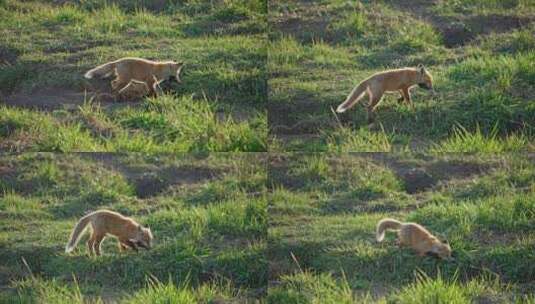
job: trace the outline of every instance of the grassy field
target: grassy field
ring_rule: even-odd
[[[435,156],[415,154],[289,154],[271,157],[269,177],[270,191],[268,242],[269,274],[268,303],[535,303],[535,250],[535,164],[533,155],[456,154]],[[375,242],[375,224],[384,217],[391,217],[403,221],[415,221],[425,226],[441,239],[447,239],[453,249],[454,262],[445,262],[432,257],[419,258],[409,249],[400,249],[394,244],[395,234],[388,234],[384,243]]]
[[[266,237],[267,233],[267,211],[265,154],[232,154],[161,156],[153,156],[106,154],[67,154],[27,153],[0,157],[0,303],[207,303],[252,302],[265,295],[267,283]],[[73,254],[64,254],[64,248],[71,230],[78,219],[86,213],[101,208],[108,208],[130,216],[153,230],[154,244],[150,251],[119,253],[115,241],[108,239],[103,242],[103,256],[89,258],[83,238]]]
[[[535,303],[535,154],[535,100],[535,0],[390,0],[368,1],[330,0],[133,0],[0,0],[0,303],[291,303]],[[185,62],[181,83],[163,82],[164,95],[119,101],[107,96],[111,79],[84,79],[84,73],[97,65],[128,56]],[[72,254],[63,253],[70,231],[81,216],[103,207],[131,216],[154,232],[153,250],[121,253],[112,240],[105,240],[102,257],[89,257],[83,240]],[[424,64],[433,76],[435,93],[416,88],[412,92],[414,107],[397,103],[398,94],[387,94],[378,108],[376,122],[368,125],[363,103],[340,115],[333,111],[360,81],[380,70]],[[396,247],[393,233],[382,243],[375,242],[375,226],[384,216],[421,223],[440,238],[448,240],[454,251],[454,261],[418,257],[409,249]]]
[[[267,145],[266,14],[266,0],[254,0],[124,1],[89,0],[77,1],[27,1],[1,0],[0,6],[0,149],[11,151],[106,151],[176,152],[197,151],[266,151]],[[88,70],[100,64],[128,56],[134,56],[157,60],[172,60],[185,62],[181,84],[163,83],[164,96],[116,103],[100,94],[110,91],[109,80],[85,80],[82,75]]]
[[[457,151],[534,151],[535,101],[535,2],[527,0],[490,1],[482,0],[460,1],[415,1],[397,0],[363,1],[325,0],[317,1],[269,1],[270,45],[268,55],[270,151],[379,151],[406,150],[452,152]],[[413,90],[414,108],[396,102],[399,93],[386,95],[377,111],[377,122],[371,126],[367,124],[365,110],[361,104],[343,114],[334,115],[330,108],[336,108],[359,82],[376,72],[390,68],[413,67],[423,63],[434,77],[435,96],[419,88]]]

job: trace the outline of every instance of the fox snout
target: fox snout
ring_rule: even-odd
[[[151,249],[151,246],[142,241],[137,241],[137,244],[138,246],[147,250]]]
[[[417,85],[421,88],[428,90],[433,90],[433,87],[432,86],[425,83],[420,83]]]

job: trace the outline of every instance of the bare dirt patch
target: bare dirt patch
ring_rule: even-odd
[[[154,196],[173,186],[198,184],[207,180],[214,179],[221,175],[222,171],[210,168],[192,165],[172,166],[153,166],[149,165],[140,167],[135,164],[130,165],[124,162],[121,155],[105,153],[90,153],[81,155],[99,161],[105,166],[113,170],[116,170],[125,176],[128,181],[134,185],[136,195],[140,198],[146,198]]]
[[[435,16],[432,22],[433,24],[442,35],[446,47],[454,47],[461,46],[469,42],[482,35],[487,35],[491,33],[503,33],[520,28],[534,21],[535,18],[492,14],[490,15],[478,15],[457,17],[453,18],[449,17],[448,18]]]
[[[29,108],[41,110],[50,111],[62,108],[71,109],[76,108],[84,103],[84,100],[88,99],[91,97],[83,93],[73,90],[58,88],[53,89],[42,89],[32,93],[17,93],[6,98],[5,104],[9,106],[18,107]]]
[[[115,105],[138,103],[143,99],[139,96],[133,97],[127,99],[114,97],[111,93],[110,81],[108,79],[94,81],[90,83],[86,83],[82,88],[62,87],[42,88],[34,90],[30,92],[20,92],[4,97],[0,102],[11,107],[25,108],[51,112],[58,109],[75,110],[86,102],[94,102],[98,103],[102,106],[107,107]]]
[[[406,0],[393,0],[388,3],[397,9],[408,12],[415,17],[422,19],[428,22],[442,35],[445,47],[451,48],[461,46],[473,40],[481,35],[487,35],[493,32],[500,33],[506,32],[523,27],[535,21],[535,17],[524,17],[508,15],[491,14],[487,15],[468,15],[446,16],[441,16],[433,12],[431,9],[439,1],[414,0],[416,1]]]
[[[337,34],[330,29],[331,24],[337,19],[338,13],[332,13],[325,5],[312,1],[292,1],[291,4],[296,6],[290,9],[286,7],[284,2],[278,3],[274,3],[270,3],[270,18],[269,22],[274,32],[286,36],[290,35],[302,42],[307,43],[311,42],[315,39],[319,38],[327,42],[334,42],[343,39],[342,35]]]
[[[404,186],[407,193],[412,194],[426,190],[431,188],[438,182],[432,175],[428,173],[424,170],[419,168],[411,168],[406,170],[400,170],[398,174],[404,182]]]
[[[112,103],[114,100],[111,95],[103,93],[105,90],[90,90],[82,92],[77,89],[56,87],[54,88],[39,89],[29,93],[21,92],[5,97],[4,104],[13,107],[17,107],[41,110],[42,111],[53,111],[59,109],[64,109],[71,110],[76,109],[87,101],[91,100],[106,103]]]
[[[399,159],[397,156],[381,153],[382,154],[371,154],[370,158],[390,168],[403,182],[406,192],[410,194],[414,194],[426,191],[432,189],[436,186],[455,179],[465,179],[488,172],[493,166],[488,163],[483,164],[475,161],[456,159],[441,159],[433,157],[428,157],[417,159],[413,159],[408,161]]]
[[[196,184],[206,180],[212,179],[218,176],[219,172],[211,169],[195,166],[179,166],[181,167],[172,166],[163,168],[157,172],[145,174],[135,178],[131,181],[134,183],[136,191],[136,195],[141,198],[145,198],[153,196],[164,191],[169,187],[174,186],[188,184]]]

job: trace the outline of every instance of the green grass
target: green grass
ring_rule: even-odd
[[[270,221],[268,240],[268,254],[270,265],[268,303],[471,303],[485,301],[496,303],[532,303],[533,265],[535,258],[532,251],[535,239],[533,228],[535,216],[534,165],[531,157],[523,154],[370,154],[287,154],[283,157],[275,158],[270,169],[271,198],[269,207]],[[454,251],[454,261],[448,262],[429,257],[419,258],[409,248],[398,248],[394,243],[394,234],[387,234],[386,241],[380,244],[375,241],[375,224],[385,216],[422,224],[441,239],[447,239]]]
[[[270,31],[270,44],[268,53],[270,124],[270,136],[274,151],[315,151],[380,152],[413,150],[426,152],[435,150],[468,152],[473,151],[533,151],[534,122],[533,118],[534,78],[534,8],[530,1],[450,1],[430,3],[409,3],[402,1],[356,2],[325,0],[310,4],[301,0],[290,4],[283,1],[273,1],[269,15],[274,24]],[[419,65],[426,65],[434,77],[435,95],[418,88],[413,89],[414,108],[397,104],[398,93],[386,95],[377,110],[377,123],[367,127],[365,110],[360,104],[346,113],[335,116],[331,110],[342,102],[354,86],[372,74],[385,69]],[[465,29],[458,34],[456,28]]]
[[[357,153],[324,154],[320,153],[271,154],[189,154],[69,154],[27,153],[1,156],[0,213],[3,218],[0,228],[1,303],[74,302],[165,303],[171,301],[188,303],[225,302],[312,303],[471,303],[480,301],[532,303],[534,263],[535,169],[532,156],[523,154],[463,154],[451,153],[417,154],[406,152],[397,154]],[[119,253],[113,241],[105,241],[102,257],[88,257],[83,239],[72,255],[63,253],[65,242],[76,220],[88,211],[107,207],[133,217],[151,228],[155,236],[154,248],[149,251]],[[393,234],[388,233],[384,243],[376,243],[374,234],[376,222],[385,217],[421,223],[440,238],[448,240],[454,251],[454,261],[448,262],[429,257],[419,258],[409,249],[396,247]]]
[[[0,160],[2,174],[0,178],[0,212],[3,218],[0,229],[0,260],[1,284],[0,302],[41,303],[85,303],[89,301],[136,303],[178,301],[182,303],[204,303],[211,300],[252,301],[265,294],[267,275],[266,245],[267,221],[266,173],[262,155],[249,154],[209,155],[194,154],[146,156],[142,155],[70,154],[25,153],[18,155],[5,155]],[[88,211],[106,208],[131,216],[144,225],[151,227],[155,238],[153,248],[149,251],[119,253],[115,241],[109,240],[103,242],[103,255],[99,257],[88,257],[84,238],[72,254],[64,254],[64,247],[71,229],[77,220]]]
[[[90,1],[68,1],[56,4],[45,1],[20,2],[16,1],[4,1],[0,3],[0,26],[3,30],[0,52],[0,100],[9,104],[0,108],[2,150],[19,151],[109,151],[174,152],[201,151],[263,151],[267,150],[266,71],[266,1],[261,1],[160,1]],[[109,91],[109,80],[88,81],[82,77],[85,71],[99,64],[126,56],[134,56],[152,59],[182,61],[186,63],[182,84],[164,84],[165,96],[125,102],[99,101],[91,98],[95,90]]]

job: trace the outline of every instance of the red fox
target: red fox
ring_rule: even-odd
[[[184,63],[171,61],[158,62],[140,58],[135,58],[127,57],[103,64],[85,73],[84,77],[88,79],[98,76],[102,78],[106,78],[115,75],[116,77],[111,83],[113,90],[119,93],[127,91],[132,86],[138,84],[146,86],[146,91],[154,95],[160,94],[159,84],[166,80],[174,80],[181,84],[180,76]]]
[[[404,68],[377,73],[366,79],[357,85],[352,91],[343,103],[338,106],[336,112],[342,113],[354,106],[367,92],[369,100],[367,107],[368,115],[368,122],[370,123],[374,121],[375,110],[385,92],[398,91],[402,94],[398,102],[405,100],[406,103],[412,105],[410,90],[413,86],[417,85],[425,89],[433,90],[432,77],[424,66],[420,65],[416,68]]]
[[[400,246],[408,246],[415,250],[419,256],[423,256],[428,253],[435,254],[443,259],[450,260],[452,251],[449,245],[440,241],[421,225],[414,223],[403,223],[393,219],[385,218],[378,223],[376,229],[376,237],[378,242],[380,242],[384,239],[385,231],[388,230],[398,230],[398,240]]]
[[[87,244],[90,254],[101,255],[100,245],[103,240],[108,234],[118,238],[120,251],[130,248],[138,252],[138,246],[150,250],[153,237],[150,229],[142,226],[132,219],[115,212],[107,210],[98,210],[85,216],[80,219],[72,231],[68,242],[65,249],[66,253],[72,252],[81,238],[82,234],[90,224],[92,230]]]

